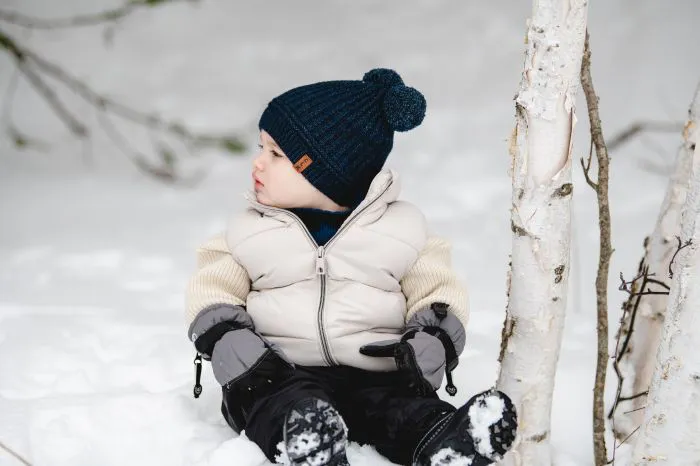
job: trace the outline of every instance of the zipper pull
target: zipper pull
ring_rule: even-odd
[[[316,275],[325,275],[326,271],[325,251],[323,246],[320,246],[317,251],[316,266]]]
[[[446,369],[446,375],[447,383],[445,389],[447,393],[451,396],[455,396],[457,392],[457,389],[453,382],[452,375],[452,371],[448,366]]]
[[[202,358],[200,353],[198,352],[194,360],[195,370],[195,384],[193,392],[194,398],[198,398],[202,392],[202,385],[200,384],[202,367]]]

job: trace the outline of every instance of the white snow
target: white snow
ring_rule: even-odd
[[[489,428],[495,423],[502,419],[505,406],[503,399],[498,396],[487,393],[478,397],[468,411],[470,422],[469,432],[473,439],[478,453],[488,458],[492,458],[494,453],[491,442]]]
[[[96,133],[90,145],[76,141],[23,79],[12,101],[11,122],[19,130],[42,143],[36,148],[18,151],[7,137],[0,137],[0,441],[37,466],[186,466],[261,466],[269,464],[256,445],[232,432],[219,414],[220,389],[205,363],[201,398],[193,399],[194,353],[183,323],[183,288],[194,265],[196,244],[224,227],[229,214],[245,204],[239,193],[247,188],[257,120],[267,101],[287,88],[323,79],[357,79],[374,66],[392,67],[427,97],[428,115],[420,128],[398,136],[389,164],[402,175],[404,197],[423,208],[433,230],[454,241],[454,264],[470,290],[471,315],[466,350],[454,375],[459,394],[446,399],[457,406],[494,383],[505,304],[505,280],[511,236],[507,140],[514,123],[514,103],[524,52],[523,37],[532,2],[494,2],[427,0],[400,3],[359,0],[236,2],[201,0],[139,11],[118,25],[111,46],[104,46],[103,28],[28,32],[17,28],[1,28],[76,74],[104,95],[207,131],[239,130],[252,150],[239,158],[209,150],[183,164],[187,173],[202,167],[208,176],[196,188],[165,186],[140,175],[99,129],[93,109],[60,90],[59,94]],[[615,2],[591,2],[588,22],[593,52],[592,74],[599,93],[603,124],[608,137],[636,119],[683,121],[700,73],[700,61],[687,59],[686,49],[695,42],[700,2],[675,0],[672,7],[654,0],[619,0]],[[597,263],[597,206],[579,170],[575,170],[574,223],[571,301],[554,393],[552,442],[557,466],[592,465],[591,403],[595,354],[595,270]],[[612,153],[611,205],[614,254],[611,267],[610,304],[611,341],[624,298],[614,279],[620,271],[631,277],[643,252],[642,239],[651,232],[667,181],[663,171],[671,162],[681,135],[646,135]],[[3,7],[46,18],[84,13],[121,4],[123,0],[3,0]],[[352,444],[347,454],[351,465],[391,465],[371,447]],[[151,152],[155,138],[142,128],[116,120],[122,133],[141,151]],[[588,141],[584,98],[579,94],[575,156],[587,155]],[[0,98],[4,99],[15,72],[8,54],[0,54]],[[15,466],[18,461],[0,449],[0,466]],[[0,112],[0,131],[6,136],[8,118]],[[618,450],[616,464],[624,464],[624,450]]]
[[[431,464],[430,466],[471,466],[474,457],[466,457],[449,447],[447,447],[438,451],[430,458]]]
[[[287,452],[293,454],[294,457],[301,457],[316,449],[321,443],[321,439],[318,433],[309,431],[307,432],[303,432],[296,435],[291,439],[287,441]]]

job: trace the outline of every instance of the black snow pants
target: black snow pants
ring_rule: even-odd
[[[271,461],[279,454],[278,445],[282,441],[284,420],[291,407],[299,400],[312,396],[328,401],[337,409],[347,425],[349,440],[362,444],[374,445],[378,452],[393,462],[409,466],[415,448],[420,440],[437,421],[446,414],[455,410],[451,404],[438,398],[436,392],[425,398],[411,393],[402,385],[396,372],[372,372],[346,366],[322,367],[297,367],[292,376],[282,381],[272,390],[258,397],[254,395],[247,400],[245,433],[248,438],[257,444]],[[222,409],[225,419],[229,405],[234,410],[237,402],[224,390]]]

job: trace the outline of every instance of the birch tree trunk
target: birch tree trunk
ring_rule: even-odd
[[[643,409],[647,401],[646,394],[651,382],[668,302],[668,295],[632,296],[624,305],[626,311],[620,327],[618,338],[621,342],[616,354],[617,364],[622,383],[620,394],[622,400],[632,398],[616,407],[613,417],[613,429],[617,440],[624,441],[642,424],[644,417]],[[670,261],[677,248],[676,236],[680,236],[681,220],[681,209],[686,199],[693,160],[693,144],[691,140],[691,128],[700,126],[700,86],[698,86],[689,113],[689,117],[684,134],[684,142],[677,155],[674,172],[670,180],[656,225],[652,234],[645,242],[645,255],[640,266],[640,273],[643,266],[648,266],[648,272],[654,279],[664,281],[669,286],[668,273]]]
[[[685,129],[690,132],[690,140],[694,150],[688,194],[681,213],[681,238],[683,242],[691,240],[692,244],[680,251],[671,265],[674,273],[662,335],[645,411],[644,422],[634,449],[633,465],[700,465],[700,352],[697,347],[700,340],[700,277],[698,268],[700,264],[700,156],[700,126],[695,121]]]
[[[574,100],[579,88],[579,78],[586,28],[587,0],[534,0],[532,17],[528,25],[526,54],[520,89],[516,99],[516,123],[510,145],[513,190],[511,216],[512,252],[508,283],[509,299],[503,331],[499,360],[502,364],[496,387],[509,395],[517,406],[519,419],[519,439],[513,451],[506,456],[501,465],[551,465],[550,438],[551,403],[556,365],[558,360],[566,306],[570,251],[571,167],[572,134],[575,123]]]

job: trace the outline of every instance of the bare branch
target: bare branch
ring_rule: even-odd
[[[616,373],[618,380],[618,384],[615,399],[607,417],[614,420],[614,414],[620,401],[622,388],[624,382],[624,378],[620,370],[619,365],[627,350],[634,328],[637,313],[641,300],[638,296],[632,306],[629,329],[625,337],[624,343],[620,345],[622,333],[622,326],[616,337],[616,346],[613,367]],[[639,267],[642,271],[642,280],[641,290],[646,286],[646,278],[648,271],[648,266],[643,264]],[[629,300],[623,308],[622,322],[624,320],[629,308]],[[639,277],[631,282],[633,289]],[[629,283],[624,281],[621,272],[620,277],[624,284]],[[630,300],[634,298],[629,290],[631,296]]]
[[[675,251],[669,264],[669,278],[673,279],[673,272],[672,267],[676,257],[679,252],[683,249],[691,245],[692,243],[692,239],[690,239],[684,243],[682,244],[681,238],[677,235],[676,237],[678,244],[676,251]]]
[[[46,82],[45,78],[49,77],[67,88],[83,100],[95,108],[100,116],[107,113],[113,114],[123,119],[145,127],[153,131],[166,133],[182,141],[187,151],[193,148],[215,147],[231,153],[244,151],[245,146],[236,136],[228,134],[198,134],[188,130],[186,126],[178,122],[165,120],[157,116],[143,112],[108,98],[94,90],[85,83],[49,60],[26,48],[0,29],[0,48],[4,49],[15,59],[17,67],[60,119],[74,135],[84,140],[91,135],[88,128],[72,114],[56,93]],[[124,146],[121,138],[115,136],[114,128],[102,121],[102,126],[110,137],[138,168],[156,178],[168,182],[173,182],[175,171],[164,167],[155,167],[149,164],[141,154]],[[174,160],[174,152],[168,152],[172,155],[170,165]],[[187,182],[192,183],[194,179],[199,177],[200,173]],[[149,4],[154,3],[149,0],[140,3]]]
[[[642,292],[636,293],[632,293],[631,296],[636,296],[655,295],[670,295],[669,291],[648,291],[650,290]]]
[[[159,166],[152,164],[144,154],[130,144],[126,137],[121,134],[113,123],[109,119],[106,113],[102,112],[98,114],[98,121],[101,127],[119,150],[143,173],[168,184],[177,184],[189,186],[194,186],[203,178],[204,174],[201,170],[187,178],[183,178],[177,171],[174,159],[166,160],[163,156],[163,164]]]
[[[56,94],[44,81],[41,77],[28,63],[28,55],[12,38],[5,34],[0,29],[0,45],[11,53],[14,57],[17,63],[18,68],[25,76],[30,83],[41,96],[45,99],[47,103],[72,133],[77,137],[82,138],[87,136],[89,132],[85,126],[75,117],[70,112],[60,100]]]
[[[1,441],[0,442],[0,447],[23,464],[26,466],[31,466],[31,463],[30,463],[25,459],[7,446]]]
[[[608,187],[609,177],[609,163],[608,150],[603,135],[602,125],[598,107],[598,98],[595,92],[590,69],[591,63],[591,55],[588,30],[586,33],[583,57],[581,67],[581,83],[586,99],[590,124],[591,138],[595,149],[598,166],[597,182],[594,188],[584,167],[587,181],[597,193],[600,237],[600,246],[598,268],[596,280],[597,330],[598,345],[593,406],[593,421],[594,453],[596,466],[604,466],[607,461],[607,454],[605,440],[605,423],[604,398],[605,385],[608,357],[608,305],[607,292],[610,261],[613,250],[611,244],[611,219],[609,205]],[[589,153],[589,169],[591,157]]]
[[[197,147],[217,146],[226,149],[230,146],[235,147],[230,151],[236,151],[237,147],[243,148],[243,144],[235,137],[228,135],[196,134],[192,133],[182,124],[175,122],[163,120],[156,115],[141,112],[97,93],[80,80],[70,75],[60,67],[39,56],[33,52],[26,50],[22,50],[25,56],[45,72],[61,82],[86,101],[96,106],[99,110],[111,112],[121,117],[154,130],[165,131],[181,138],[191,143]]]
[[[136,149],[132,147],[128,140],[120,133],[109,119],[105,113],[102,112],[98,114],[98,121],[101,127],[119,150],[138,168],[146,174],[167,183],[173,183],[177,177],[172,168],[170,170],[154,166],[147,162],[147,158]]]
[[[653,284],[655,284],[661,286],[667,290],[670,291],[670,286],[661,281],[650,278],[653,274],[649,274],[647,278],[647,282]]]
[[[18,63],[19,69],[24,75],[34,88],[45,100],[54,111],[59,118],[74,135],[79,138],[83,138],[89,136],[89,131],[86,126],[75,117],[71,113],[61,101],[56,94],[31,67],[25,61]]]
[[[583,156],[580,160],[584,175],[587,183],[590,187],[596,191],[598,190],[598,185],[591,179],[590,174],[590,170],[593,152],[593,140],[591,139],[590,147],[587,162],[584,162]]]
[[[646,405],[639,407],[635,409],[623,412],[623,414],[630,414],[636,412],[641,411],[645,409],[646,409]]]
[[[633,123],[612,137],[608,142],[607,146],[609,151],[615,150],[638,134],[645,132],[672,132],[677,133],[682,131],[684,124],[683,122],[640,121],[639,121]]]
[[[640,428],[642,426],[639,426],[633,430],[617,447],[618,448],[625,444]]]
[[[12,108],[19,81],[19,75],[20,73],[19,68],[16,68],[13,73],[7,88],[3,101],[3,107],[1,119],[0,123],[6,125],[11,126]]]
[[[649,392],[647,389],[646,391],[639,393],[629,397],[620,397],[618,401],[622,402],[626,401],[630,401],[644,396],[647,396]]]
[[[192,2],[197,0],[131,0],[120,7],[95,13],[62,18],[48,19],[38,18],[22,14],[17,12],[0,9],[0,20],[9,23],[29,29],[40,29],[47,30],[73,28],[91,26],[107,23],[113,23],[131,14],[133,10],[142,7],[151,7],[166,3],[172,3],[186,1]]]

